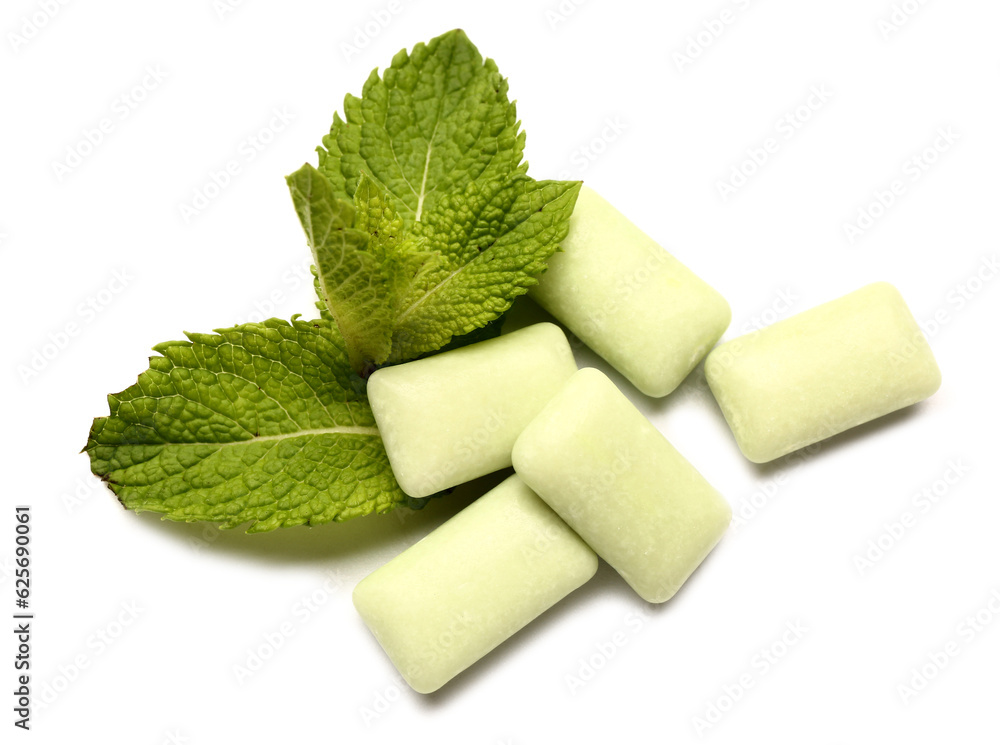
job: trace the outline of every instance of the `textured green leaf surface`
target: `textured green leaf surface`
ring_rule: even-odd
[[[444,346],[454,337],[467,334],[493,321],[508,310],[513,300],[537,283],[536,276],[546,269],[546,261],[565,237],[580,186],[579,182],[535,181],[520,173],[505,181],[469,185],[464,193],[442,199],[423,221],[415,225],[415,231],[439,257],[435,265],[424,272],[401,303],[393,324],[391,361],[409,360]]]
[[[402,219],[396,211],[387,192],[366,174],[362,174],[354,199],[357,215],[355,226],[369,235],[368,251],[377,261],[386,291],[386,301],[392,324],[401,307],[427,273],[437,266],[440,258],[437,253],[428,250],[428,241],[420,236],[406,233]],[[380,364],[388,358],[388,348],[385,355],[375,361]]]
[[[321,315],[335,319],[344,333],[354,369],[362,373],[379,364],[404,362],[434,352],[498,319],[534,283],[566,234],[580,183],[532,180],[522,162],[524,141],[513,104],[507,99],[507,84],[492,60],[484,60],[463,32],[457,29],[397,55],[382,76],[373,70],[360,98],[348,95],[320,149],[319,170],[307,165],[289,178],[299,215],[315,254],[317,236],[303,188],[296,195],[294,182],[309,179],[314,197],[323,196],[312,208],[319,216],[333,210],[327,203],[352,204],[356,212],[352,228],[369,236],[365,248],[352,241],[339,241],[318,269]],[[358,287],[361,272],[368,272],[368,283]],[[362,256],[346,256],[352,249]]]
[[[210,520],[229,527],[251,522],[248,533],[301,524],[314,525],[392,509],[407,499],[395,482],[366,397],[364,381],[350,371],[342,338],[328,321],[271,320],[258,324],[248,324],[207,334],[188,334],[189,341],[161,343],[135,385],[109,398],[110,416],[95,419],[87,446],[93,472],[104,479],[128,509],[161,513],[167,518],[183,521]]]
[[[368,236],[368,252],[382,263],[392,256],[399,248],[405,237],[405,229],[403,220],[395,211],[386,192],[367,174],[362,174],[357,188],[354,194],[354,203],[356,214],[354,226]]]
[[[369,251],[370,236],[367,231],[355,228],[356,211],[353,205],[335,197],[329,181],[311,166],[306,165],[286,178],[293,202],[313,254],[321,293],[345,340],[353,369],[360,370],[382,361],[388,356],[391,346],[392,318],[388,287],[382,271],[382,260]],[[367,228],[371,219],[366,209],[359,222]]]
[[[329,178],[337,195],[350,200],[364,171],[387,190],[407,228],[436,207],[438,201],[456,192],[462,193],[470,183],[504,179],[517,168],[523,158],[524,134],[519,131],[515,105],[507,99],[508,85],[491,59],[484,59],[462,30],[455,30],[397,54],[381,77],[373,70],[363,88],[361,98],[347,94],[344,103],[344,118],[337,114],[320,150],[320,171]]]

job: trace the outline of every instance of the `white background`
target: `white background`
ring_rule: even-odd
[[[1000,284],[982,262],[996,256],[1000,158],[997,43],[1000,4],[986,0],[909,1],[893,26],[891,0],[704,2],[481,3],[410,0],[344,3],[248,0],[224,13],[210,0],[163,4],[106,1],[54,4],[9,0],[1,13],[0,259],[4,321],[2,610],[13,613],[13,504],[28,503],[33,513],[33,731],[16,737],[50,744],[89,740],[114,743],[435,742],[471,743],[648,742],[996,742],[1000,622],[998,529],[997,330]],[[418,696],[404,686],[350,605],[352,585],[468,503],[458,495],[420,512],[254,536],[128,514],[90,474],[82,448],[92,417],[107,413],[105,395],[133,383],[154,343],[246,320],[260,307],[280,317],[311,310],[307,250],[282,177],[309,159],[344,96],[398,51],[459,25],[501,67],[517,100],[534,177],[583,178],[727,297],[735,315],[726,339],[881,279],[895,283],[925,327],[944,373],[943,389],[924,404],[829,441],[814,453],[758,468],[742,458],[697,371],[672,397],[656,402],[623,388],[744,517],[675,599],[658,608],[643,604],[610,568],[435,696]],[[241,169],[201,213],[186,221],[180,212],[230,159]],[[718,189],[767,138],[778,148],[728,199]],[[853,243],[844,231],[897,179],[904,190]],[[104,117],[112,129],[68,174],[56,169]],[[282,646],[247,679],[236,674],[278,634]],[[118,98],[144,83],[147,67],[162,70],[132,109]],[[13,639],[5,634],[2,691],[13,690]],[[925,665],[933,678],[914,698],[900,689]],[[13,700],[4,699],[3,741],[12,741]],[[948,645],[959,652],[939,671],[929,659]],[[721,34],[693,39],[727,10]],[[911,514],[898,539],[881,534]],[[80,304],[109,294],[97,314]],[[783,648],[788,623],[805,630]],[[580,348],[580,364],[602,364]]]

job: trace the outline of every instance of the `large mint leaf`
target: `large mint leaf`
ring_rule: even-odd
[[[382,77],[374,69],[362,89],[362,98],[347,94],[344,103],[344,118],[337,114],[320,150],[320,171],[329,178],[337,197],[351,200],[364,171],[388,192],[407,228],[437,207],[437,203],[451,194],[464,192],[469,183],[504,179],[516,169],[523,158],[524,134],[520,133],[514,104],[507,99],[508,85],[491,59],[484,59],[462,30],[455,30],[396,55]]]
[[[147,370],[126,391],[109,396],[110,416],[95,419],[86,448],[94,473],[106,481],[126,508],[160,513],[170,519],[182,521],[209,520],[231,527],[250,522],[249,532],[262,532],[285,526],[340,521],[374,512],[384,513],[407,500],[394,479],[366,397],[364,381],[349,369],[345,348],[334,326],[325,321],[274,320],[219,330],[214,334],[188,334],[189,340],[159,344]]]
[[[437,254],[437,263],[423,272],[400,303],[393,325],[391,361],[397,362],[415,358],[448,344],[452,338],[471,333],[501,316],[516,298],[537,283],[536,276],[546,269],[546,261],[565,237],[581,183],[577,182],[535,181],[519,173],[504,182],[471,183],[464,193],[443,197],[415,228],[415,235],[426,240],[428,248]]]
[[[484,59],[461,30],[455,30],[397,55],[381,77],[374,70],[363,88],[363,97],[346,96],[343,119],[336,114],[329,136],[325,136],[318,170],[307,165],[288,178],[299,215],[317,257],[317,241],[331,241],[327,234],[317,235],[311,213],[326,214],[354,206],[352,225],[343,218],[325,262],[317,260],[319,306],[322,317],[335,319],[344,334],[354,369],[363,374],[379,364],[403,362],[479,336],[475,332],[500,317],[516,297],[528,291],[565,235],[579,189],[579,182],[537,182],[527,176],[527,164],[522,163],[524,139],[505,83],[492,60]],[[309,182],[310,196],[294,186],[300,180]]]

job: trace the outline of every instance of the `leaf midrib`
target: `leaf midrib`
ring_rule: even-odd
[[[328,434],[354,436],[366,436],[381,437],[378,427],[352,426],[334,427],[303,430],[275,435],[257,436],[241,440],[235,440],[227,442],[216,442],[206,441],[184,442],[142,443],[143,446],[207,446],[224,447],[236,445],[244,445],[259,442],[277,441],[307,436],[318,436]]]

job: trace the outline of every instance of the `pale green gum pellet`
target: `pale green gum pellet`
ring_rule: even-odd
[[[578,371],[525,429],[514,446],[513,460],[516,473],[648,602],[660,603],[671,598],[722,537],[731,520],[731,509],[725,500],[616,387],[603,373],[590,367]]]
[[[436,530],[360,582],[354,590],[353,601],[363,619],[408,684],[419,693],[432,693],[596,574],[597,555],[543,502],[515,474],[467,507]]]
[[[402,490],[412,497],[425,497],[511,465],[511,451],[517,435],[577,368],[565,334],[552,323],[541,323],[495,338],[427,358],[377,370],[368,381],[368,396],[393,471]]]
[[[581,189],[561,251],[553,255],[530,296],[647,396],[663,397],[675,389],[716,343],[730,323],[731,311],[725,299],[594,191],[585,186]]]
[[[930,347],[900,293],[889,283],[875,283],[757,331],[721,344],[708,356],[705,366],[707,381],[744,455],[755,463],[767,462],[927,398],[940,387],[941,374]]]

